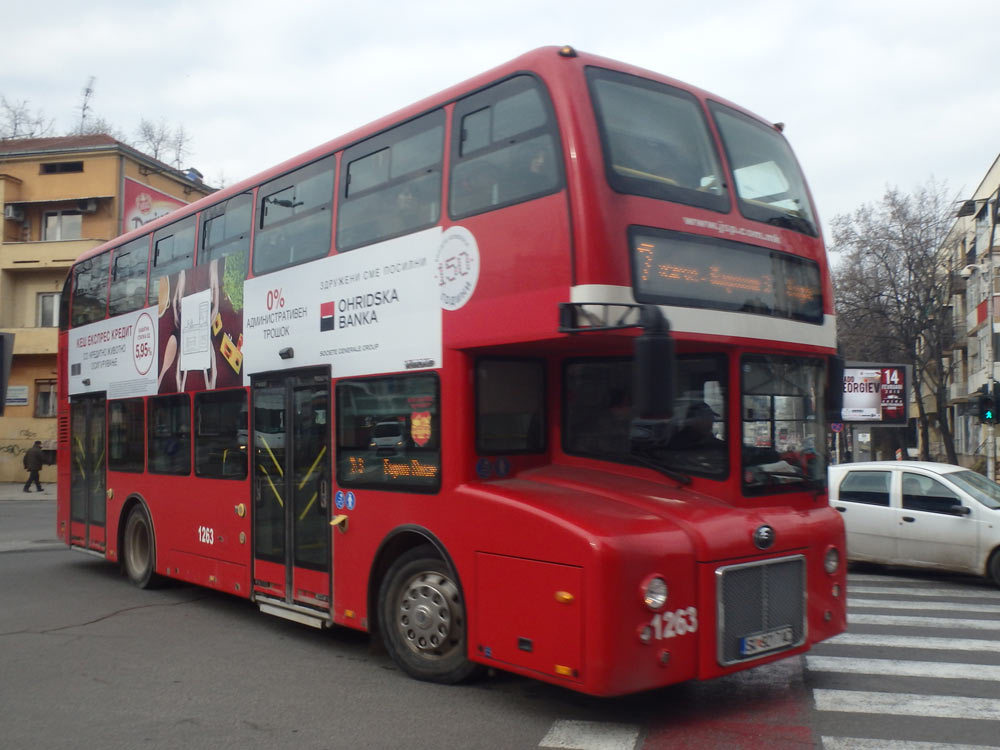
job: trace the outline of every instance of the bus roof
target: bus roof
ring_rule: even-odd
[[[562,74],[568,61],[575,61],[575,67],[595,66],[605,67],[668,84],[689,91],[702,99],[717,101],[771,126],[770,122],[737,104],[699,88],[660,73],[601,56],[580,52],[569,46],[545,46],[527,52],[511,60],[312,148],[178,209],[139,228],[117,236],[83,253],[77,258],[78,262],[105,252],[109,245],[118,246],[145,235],[258,186],[294,169],[374,136],[385,130],[429,111],[446,105],[502,78],[518,72],[533,71],[550,81]]]

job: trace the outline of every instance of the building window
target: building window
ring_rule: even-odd
[[[35,405],[34,418],[53,418],[57,416],[57,382],[54,378],[50,380],[35,380]]]
[[[70,162],[54,162],[41,164],[40,169],[40,174],[52,174],[75,173],[79,173],[84,171],[82,161],[74,161]]]
[[[41,293],[37,295],[37,306],[36,323],[37,327],[55,327],[58,323],[58,316],[60,297],[60,293]]]
[[[82,237],[82,212],[75,210],[53,211],[44,213],[43,226],[43,241],[75,240]]]

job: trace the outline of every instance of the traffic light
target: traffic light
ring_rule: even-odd
[[[996,414],[996,403],[994,395],[990,390],[989,384],[982,386],[978,400],[978,413],[979,419],[982,424],[992,424],[997,421]]]

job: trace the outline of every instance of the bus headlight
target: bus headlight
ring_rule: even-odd
[[[656,575],[652,575],[645,580],[642,586],[642,594],[643,602],[651,611],[657,611],[663,608],[666,604],[668,596],[668,587],[664,579],[660,576]]]
[[[827,549],[824,560],[824,568],[827,573],[831,575],[837,572],[840,566],[840,553],[836,547],[831,546],[831,547]]]

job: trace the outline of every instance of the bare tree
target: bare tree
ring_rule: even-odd
[[[191,139],[183,125],[178,125],[173,131],[170,140],[170,148],[172,152],[172,164],[175,168],[180,169],[190,153],[190,145]]]
[[[165,120],[161,118],[156,124],[152,120],[142,117],[136,135],[136,146],[144,151],[155,159],[161,160],[169,147],[172,139],[172,133]]]
[[[864,204],[853,213],[833,218],[833,251],[841,256],[835,267],[836,302],[839,337],[844,357],[851,359],[912,364],[922,448],[921,458],[929,460],[929,431],[932,421],[937,423],[949,462],[957,463],[952,429],[948,417],[948,389],[951,373],[948,354],[954,333],[951,310],[952,277],[939,252],[951,222],[954,200],[945,196],[946,187],[931,180],[910,194],[888,187],[879,205]],[[933,393],[934,411],[930,413],[921,395]]]
[[[35,112],[30,109],[28,100],[12,101],[0,95],[0,139],[35,138],[44,137],[50,134],[54,123],[52,119],[47,119],[42,111]]]

